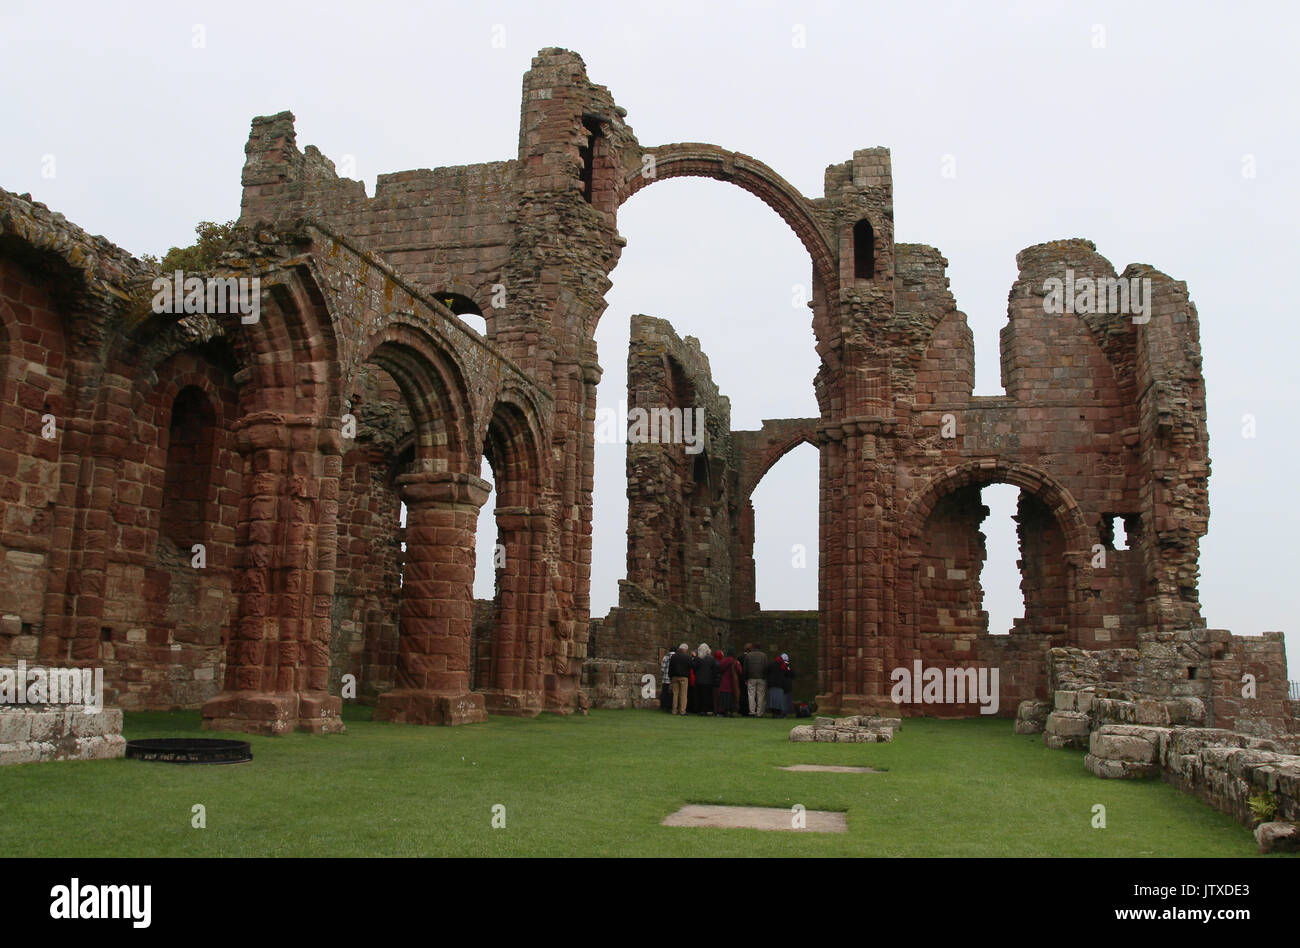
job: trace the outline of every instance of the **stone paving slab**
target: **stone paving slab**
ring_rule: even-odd
[[[794,814],[790,808],[781,808],[711,805],[686,805],[663,820],[660,825],[669,826],[740,828],[794,831],[793,820]],[[799,832],[816,832],[839,833],[847,832],[846,814],[838,811],[804,811],[805,827]]]

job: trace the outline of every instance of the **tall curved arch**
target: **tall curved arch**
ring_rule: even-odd
[[[620,204],[650,184],[676,177],[703,177],[731,183],[756,196],[775,211],[792,229],[811,257],[815,274],[825,291],[826,304],[831,326],[837,325],[839,274],[837,258],[830,239],[812,213],[805,198],[797,189],[767,165],[750,156],[702,143],[676,143],[646,149],[645,154],[654,158],[653,174],[648,174],[640,167],[625,177],[620,194]],[[826,327],[814,325],[820,343],[826,342]]]
[[[808,444],[815,448],[819,447],[816,438],[817,419],[804,419],[801,423],[779,433],[777,437],[767,442],[754,464],[746,464],[741,474],[738,496],[741,500],[748,500],[767,473],[783,458],[793,450],[803,444]]]
[[[465,394],[467,390],[463,375],[453,356],[417,326],[392,322],[369,341],[369,353],[360,361],[376,364],[390,374],[401,391],[416,428],[413,444],[416,463],[429,470],[468,471],[471,454],[469,432],[473,430],[473,421]]]
[[[489,637],[476,637],[474,644],[475,689],[484,693],[486,707],[495,713],[535,714],[541,707],[544,685],[542,664],[546,649],[545,597],[537,591],[544,586],[548,567],[544,557],[548,530],[547,519],[539,504],[544,475],[541,432],[530,403],[518,392],[508,389],[500,394],[488,422],[483,451],[493,469],[498,498],[495,512],[497,543],[494,608]]]

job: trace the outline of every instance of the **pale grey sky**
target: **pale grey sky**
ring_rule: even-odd
[[[509,158],[516,154],[521,77],[537,49],[558,44],[582,53],[592,79],[609,87],[644,144],[703,140],[759,156],[809,196],[821,196],[823,169],[870,145],[892,148],[897,240],[936,245],[948,258],[953,290],[975,333],[979,393],[998,393],[997,343],[1018,249],[1053,238],[1087,236],[1116,267],[1145,261],[1186,282],[1200,312],[1213,462],[1210,533],[1203,543],[1201,597],[1208,624],[1244,633],[1286,630],[1293,678],[1300,678],[1298,506],[1294,497],[1297,333],[1287,279],[1295,268],[1300,177],[1295,98],[1299,15],[1290,3],[680,3],[620,4],[84,3],[7,2],[0,12],[0,74],[7,89],[0,185],[33,196],[137,254],[191,242],[195,222],[236,217],[243,149],[251,116],[294,110],[300,146],[315,144],[334,160],[351,154],[371,194],[377,173]],[[668,181],[634,196],[619,215],[627,246],[600,330],[603,403],[615,405],[624,385],[627,321],[634,311],[660,316],[702,341],[738,427],[756,427],[763,419],[816,413],[810,382],[815,365],[807,311],[791,306],[791,286],[809,281],[807,256],[779,219],[756,199],[715,181]],[[759,600],[766,607],[815,607],[816,573],[789,569],[791,543],[816,543],[816,453],[802,448],[775,468],[758,493]],[[611,606],[625,564],[622,449],[598,452],[594,612]],[[988,522],[990,559],[984,581],[994,630],[1006,629],[1019,603],[1008,505]],[[1246,414],[1256,417],[1257,435],[1242,437]],[[941,176],[945,156],[952,156],[956,177]]]

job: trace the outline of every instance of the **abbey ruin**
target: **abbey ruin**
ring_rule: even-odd
[[[493,163],[382,174],[373,196],[312,145],[299,149],[290,112],[253,119],[242,176],[241,245],[208,277],[259,282],[256,320],[237,312],[157,313],[154,268],[31,199],[0,190],[0,493],[0,662],[103,668],[109,703],[123,709],[201,708],[206,727],[263,733],[339,731],[344,680],[382,721],[456,724],[515,714],[640,704],[642,674],[657,675],[657,648],[685,637],[736,646],[804,620],[766,614],[755,604],[752,493],[772,464],[804,442],[820,452],[819,606],[815,623],[802,622],[822,709],[889,714],[892,668],[999,668],[1000,715],[1061,690],[1103,689],[1139,700],[1199,700],[1208,725],[1264,736],[1300,732],[1280,633],[1250,638],[1204,627],[1198,596],[1198,546],[1208,527],[1209,452],[1197,313],[1184,283],[1142,263],[1118,271],[1085,239],[1056,240],[1022,250],[1001,342],[1003,396],[974,396],[973,341],[934,247],[895,243],[890,152],[870,147],[826,168],[823,197],[805,197],[761,161],[708,144],[642,145],[608,90],[591,82],[574,52],[543,49],[524,78],[518,156]],[[771,420],[758,431],[736,431],[698,343],[674,331],[671,312],[635,318],[628,361],[628,405],[703,411],[703,445],[629,444],[627,575],[610,616],[590,616],[594,429],[601,365],[593,338],[625,242],[616,228],[619,206],[639,190],[680,175],[712,178],[747,190],[789,224],[811,258],[818,417]],[[1025,613],[1008,635],[989,629],[978,578],[984,556],[982,486],[1015,485]],[[490,490],[479,474],[484,458],[493,472],[501,559],[492,603],[473,600],[477,516]],[[978,715],[974,702],[901,708],[902,713]],[[459,318],[472,312],[487,322],[483,336]]]

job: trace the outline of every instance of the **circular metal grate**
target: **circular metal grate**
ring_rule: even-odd
[[[126,757],[147,761],[194,764],[239,763],[253,760],[249,742],[226,739],[174,738],[128,740],[126,747]]]

